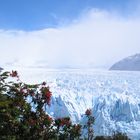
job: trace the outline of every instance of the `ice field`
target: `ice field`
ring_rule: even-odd
[[[35,69],[32,68],[28,69],[18,69],[20,76],[22,80],[28,83],[37,83],[41,82],[46,81],[52,91],[53,95],[51,102],[51,106],[46,109],[48,113],[55,117],[59,117],[70,116],[74,122],[80,122],[84,121],[82,116],[87,108],[91,108],[92,109],[95,120],[94,130],[96,135],[111,135],[114,131],[118,131],[125,132],[130,137],[134,140],[139,140],[140,136],[140,72],[128,72],[114,71],[92,70],[83,70],[77,69],[61,70],[49,69],[51,70],[43,69]]]

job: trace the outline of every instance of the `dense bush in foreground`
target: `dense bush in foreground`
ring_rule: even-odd
[[[7,72],[2,73],[0,76],[0,139],[7,140],[29,139],[33,140],[33,139],[37,140],[41,139],[43,140],[52,139],[67,139],[67,138],[71,139],[78,138],[80,137],[81,127],[79,124],[72,124],[70,119],[69,117],[57,119],[55,120],[48,115],[45,111],[45,106],[50,106],[50,102],[52,94],[49,89],[45,82],[41,83],[42,84],[30,85],[26,84],[20,81],[18,74],[16,71],[12,71],[11,73]],[[10,79],[12,78],[16,78],[14,80]]]
[[[119,133],[114,133],[113,136],[98,136],[93,140],[130,140],[130,138],[128,138],[128,136],[124,133],[117,132]]]
[[[76,140],[81,139],[81,130],[86,128],[87,130],[87,134],[85,138],[89,140],[93,140],[94,139],[93,130],[94,117],[93,117],[90,109],[87,109],[85,113],[85,117],[87,118],[87,122],[83,127],[79,124],[72,124],[71,119],[68,117],[55,119],[49,116],[45,111],[46,106],[50,106],[50,104],[52,93],[51,93],[49,88],[46,84],[45,82],[44,82],[40,84],[31,85],[23,83],[19,78],[18,73],[15,71],[10,72],[5,72],[0,74],[0,140]],[[116,135],[118,136],[113,136],[114,140],[122,140],[122,136]],[[96,137],[95,140],[101,139],[105,140],[104,139],[104,137]],[[123,139],[126,140],[128,139]]]

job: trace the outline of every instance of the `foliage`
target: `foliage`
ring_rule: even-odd
[[[48,115],[45,111],[45,107],[50,105],[51,98],[52,94],[48,86],[47,87],[45,82],[44,82],[40,84],[31,85],[23,83],[19,78],[17,71],[12,71],[11,73],[9,72],[5,72],[1,74],[0,75],[0,138],[4,140],[19,140],[24,139],[33,140],[37,139],[38,140],[59,139],[66,139],[70,138],[72,139],[76,138],[80,136],[81,128],[81,126],[77,124],[73,125],[68,117],[55,120]],[[14,80],[10,78],[15,78]]]
[[[118,132],[113,134],[113,139],[111,140],[130,140],[130,138],[124,133]]]
[[[0,140],[56,140],[77,140],[81,139],[81,129],[87,128],[87,140],[93,140],[94,135],[93,126],[95,120],[93,116],[92,117],[92,113],[91,109],[87,109],[85,113],[87,120],[87,121],[83,128],[80,124],[72,124],[71,119],[68,117],[55,119],[48,115],[45,111],[45,107],[51,105],[51,99],[52,93],[51,93],[49,88],[46,84],[46,82],[44,82],[40,84],[36,84],[32,85],[23,83],[19,78],[17,71],[12,71],[11,73],[9,72],[4,72],[0,74]],[[94,139],[97,140],[131,140],[125,135],[127,134],[118,133],[114,133],[114,135],[110,137],[98,136]]]
[[[118,133],[114,133],[113,136],[95,136],[97,137],[93,140],[131,140],[125,133],[117,132]]]
[[[94,135],[93,126],[95,120],[93,116],[92,117],[92,113],[91,109],[87,109],[85,113],[85,114],[87,118],[87,122],[84,127],[85,128],[87,129],[87,139],[89,140],[93,140]]]
[[[112,140],[111,136],[96,136],[94,140]]]

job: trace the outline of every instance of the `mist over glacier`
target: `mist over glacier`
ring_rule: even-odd
[[[22,66],[20,67],[32,66],[50,68],[100,68],[109,68],[113,64],[119,60],[130,55],[140,52],[140,42],[139,38],[140,34],[140,27],[139,29],[140,22],[140,18],[131,16],[126,18],[119,14],[113,11],[109,11],[100,9],[92,8],[93,9],[87,10],[80,15],[79,18],[67,25],[56,28],[48,28],[40,30],[31,31],[7,30],[0,30],[0,41],[1,57],[0,61],[1,67],[10,66]]]
[[[140,83],[140,73],[138,72],[105,71],[99,70],[95,70],[87,69],[89,70],[75,69],[66,69],[68,70],[56,69],[25,69],[18,69],[22,80],[28,83],[36,83],[44,81],[47,81],[48,85],[49,85],[53,95],[51,102],[51,106],[45,110],[54,117],[58,118],[59,117],[70,116],[73,122],[79,122],[83,123],[84,121],[83,114],[87,108],[91,108],[93,112],[95,119],[95,126],[94,124],[95,135],[110,135],[115,131],[120,131],[125,133],[134,140],[138,140],[140,136]]]

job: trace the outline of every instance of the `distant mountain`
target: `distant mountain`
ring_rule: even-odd
[[[140,54],[137,54],[130,56],[121,60],[113,65],[111,67],[109,70],[120,70],[124,71],[122,70],[127,71],[140,71]]]

